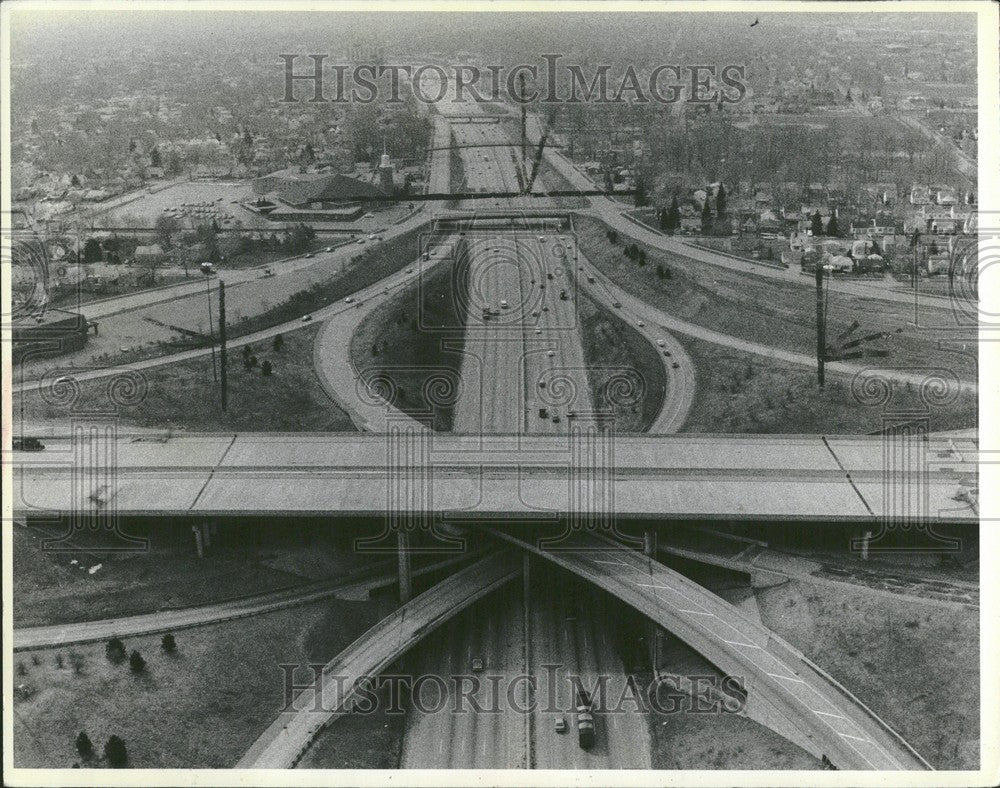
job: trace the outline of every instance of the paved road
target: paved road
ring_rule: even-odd
[[[508,553],[494,553],[443,581],[401,607],[361,636],[326,665],[315,686],[297,695],[291,709],[282,712],[234,767],[280,769],[293,767],[322,728],[349,707],[357,682],[363,678],[376,676],[404,652],[468,606],[517,577],[521,564]]]
[[[544,551],[501,531],[495,531],[499,537],[528,549],[602,587],[677,636],[727,674],[743,677],[748,694],[747,714],[817,756],[826,755],[839,769],[924,770],[932,768],[867,708],[790,645],[728,603],[682,575],[637,552],[595,536],[578,536],[575,540],[578,550]]]
[[[331,597],[350,599],[366,598],[370,591],[397,582],[396,570],[387,571],[387,562],[381,562],[377,567],[367,567],[342,578],[312,582],[281,590],[212,604],[126,617],[68,624],[13,629],[14,652],[100,641],[115,637],[147,635],[219,623],[306,604]],[[464,556],[413,569],[414,576],[420,576],[456,565],[465,560]]]
[[[407,659],[405,670],[413,675],[435,675],[445,679],[444,692],[429,684],[421,708],[409,707],[400,765],[404,769],[437,768],[525,768],[527,729],[525,715],[508,704],[508,692],[515,677],[524,674],[524,632],[520,584],[511,584],[466,610],[443,628],[438,642],[425,644]],[[522,687],[514,684],[514,701],[524,707]],[[472,660],[483,659],[483,672],[472,672]],[[484,710],[480,713],[472,711],[474,704]],[[462,677],[460,687],[452,677]]]
[[[587,751],[579,747],[574,714],[576,699],[569,676],[576,676],[584,687],[595,687],[599,678],[606,680],[608,705],[612,706],[626,691],[627,675],[614,641],[618,628],[614,619],[615,612],[592,587],[549,571],[545,563],[535,560],[531,574],[532,581],[531,654],[532,672],[538,679],[537,705],[532,720],[534,767],[540,769],[652,769],[649,724],[648,717],[626,703],[621,713],[595,714],[595,744]],[[555,731],[556,716],[562,716],[569,729],[561,735]],[[550,704],[550,687],[553,682],[555,703]],[[557,714],[549,710],[550,705],[560,710]]]

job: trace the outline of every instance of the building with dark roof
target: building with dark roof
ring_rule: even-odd
[[[259,197],[246,206],[274,221],[352,221],[365,212],[365,201],[393,196],[383,185],[378,185],[340,174],[332,173],[302,173],[292,170],[284,170],[260,177],[254,181],[253,190]]]

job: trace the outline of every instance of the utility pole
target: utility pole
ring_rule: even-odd
[[[816,312],[817,334],[817,370],[819,387],[824,387],[825,332],[825,319],[823,299],[823,266],[821,260],[817,260],[816,267]]]
[[[224,283],[220,278],[219,285],[219,333],[220,339],[221,401],[221,408],[224,413],[227,409],[227,367],[226,344],[226,326],[225,293]]]
[[[519,85],[521,105],[520,132],[521,130],[521,156],[522,171],[527,178],[527,163],[526,156],[527,144],[526,123],[527,111],[524,99],[526,94],[524,73],[519,73]]]
[[[210,337],[210,343],[213,371],[213,380],[218,383],[218,377],[215,353],[215,341],[211,303],[210,271],[203,270],[206,276],[206,288],[208,304],[209,325]]]

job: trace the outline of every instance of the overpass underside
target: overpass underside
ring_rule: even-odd
[[[524,209],[522,210],[491,210],[454,212],[435,215],[432,224],[432,230],[444,232],[488,230],[514,231],[519,230],[543,230],[568,232],[572,230],[572,221],[570,213],[566,211]]]

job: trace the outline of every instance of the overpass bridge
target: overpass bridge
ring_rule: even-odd
[[[742,678],[747,695],[746,716],[767,726],[820,759],[825,756],[840,770],[924,770],[932,767],[895,732],[860,701],[796,649],[760,624],[747,618],[733,606],[677,572],[636,551],[627,549],[608,539],[589,534],[576,534],[573,546],[551,551],[511,534],[510,529],[492,529],[496,536],[562,567],[609,592],[685,642],[725,674]]]
[[[359,681],[380,674],[397,658],[444,623],[478,600],[520,576],[520,562],[510,553],[495,553],[462,570],[405,604],[362,635],[324,667],[315,684],[297,696],[290,709],[283,711],[256,741],[234,768],[292,768],[320,731],[337,716],[348,711]]]
[[[977,522],[979,509],[968,493],[978,486],[979,447],[975,438],[928,435],[876,436],[653,434],[617,436],[583,413],[566,435],[459,435],[430,432],[409,420],[389,421],[386,433],[119,433],[112,424],[79,426],[61,436],[45,437],[43,451],[15,451],[5,459],[13,475],[13,506],[16,516],[46,518],[61,515],[209,518],[223,516],[394,516],[400,525],[423,523],[434,517],[465,523],[517,517],[542,522],[568,518],[577,525],[634,520],[680,521],[705,520],[889,523],[916,525]]]

